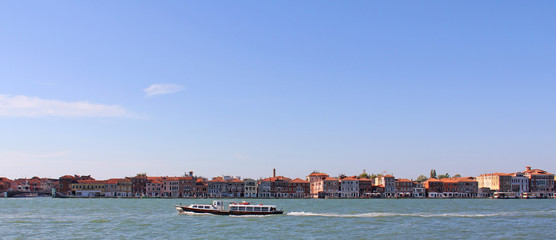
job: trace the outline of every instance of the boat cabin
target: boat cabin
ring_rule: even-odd
[[[199,204],[194,204],[189,206],[192,208],[199,209],[216,209],[213,205]]]
[[[276,211],[276,207],[275,206],[263,205],[260,206],[256,205],[230,205],[229,208],[230,211],[249,212],[271,212]]]

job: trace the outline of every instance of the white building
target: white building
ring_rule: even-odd
[[[244,182],[244,197],[250,198],[255,197],[257,197],[257,181],[253,179],[245,179]]]
[[[384,186],[384,190],[383,197],[395,197],[396,195],[396,188],[395,177],[391,175],[387,175],[379,177],[378,177],[374,179],[375,183],[375,185],[380,185]]]
[[[426,190],[421,183],[417,182],[412,183],[414,184],[412,195],[412,197],[417,198],[422,198],[426,196]]]
[[[271,179],[269,178],[265,179],[263,179],[259,181],[259,183],[257,187],[257,196],[260,198],[267,198],[271,197]]]
[[[511,188],[512,192],[518,192],[518,197],[522,197],[523,193],[525,192],[529,192],[529,178],[525,176],[522,172],[518,172],[512,175],[511,184]]]
[[[359,180],[355,177],[345,177],[347,178],[340,179],[340,187],[341,191],[340,192],[340,196],[343,198],[355,198],[359,197]]]

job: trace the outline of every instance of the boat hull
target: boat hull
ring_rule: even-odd
[[[177,211],[180,213],[202,213],[206,214],[223,215],[268,215],[283,214],[283,211],[262,212],[240,211],[224,211],[209,209],[202,209],[192,208],[185,206],[176,206]]]

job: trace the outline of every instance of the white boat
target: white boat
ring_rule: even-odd
[[[246,202],[242,202],[238,203],[229,201],[214,200],[212,204],[191,204],[186,206],[184,205],[175,205],[176,210],[180,213],[206,213],[218,215],[264,215],[279,214],[283,214],[283,210],[277,210],[277,207],[274,205],[253,204]]]

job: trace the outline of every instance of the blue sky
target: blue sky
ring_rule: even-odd
[[[6,2],[0,4],[0,175],[12,178],[33,176],[56,177],[67,174],[90,174],[99,179],[134,175],[142,171],[152,175],[180,175],[187,171],[209,177],[223,174],[257,178],[271,175],[274,167],[280,176],[303,177],[315,169],[333,175],[388,171],[399,177],[414,178],[435,168],[438,172],[473,176],[488,172],[515,172],[528,165],[556,172],[556,30],[556,4],[552,1],[420,1],[349,1],[164,1],[62,1]]]

